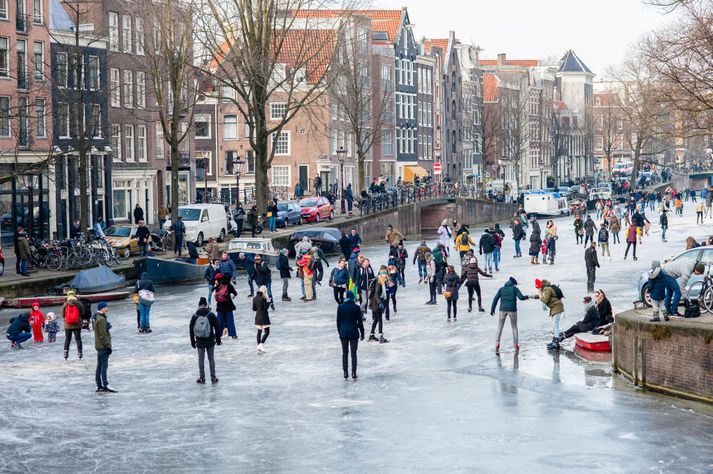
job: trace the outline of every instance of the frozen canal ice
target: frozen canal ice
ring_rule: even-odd
[[[407,287],[398,291],[399,310],[384,327],[389,344],[359,343],[359,381],[343,381],[341,370],[341,352],[335,326],[335,305],[329,287],[320,288],[317,303],[299,302],[297,281],[291,280],[292,303],[276,302],[267,354],[258,357],[245,277],[239,277],[238,341],[228,339],[216,350],[218,385],[198,386],[196,356],[189,344],[187,325],[205,285],[159,288],[152,314],[152,335],[136,333],[134,308],[129,301],[110,303],[114,351],[110,360],[109,381],[120,394],[94,394],[95,354],[92,335],[84,334],[85,360],[62,360],[62,335],[54,345],[26,343],[24,351],[12,351],[5,342],[0,349],[0,472],[386,472],[646,472],[710,472],[712,468],[713,410],[701,405],[637,390],[611,374],[609,364],[586,362],[573,353],[571,342],[559,356],[548,354],[543,347],[550,337],[551,322],[537,300],[519,304],[521,351],[518,357],[511,349],[509,326],[505,327],[502,356],[493,353],[495,320],[486,313],[466,313],[466,301],[461,293],[459,322],[447,324],[443,299],[436,307],[426,306],[427,288],[418,286],[415,266],[407,265]],[[487,309],[497,288],[513,275],[524,293],[533,293],[536,276],[562,284],[568,316],[564,328],[578,320],[586,282],[582,247],[575,247],[570,218],[558,219],[560,235],[556,266],[530,266],[526,257],[514,261],[511,233],[506,231],[502,270],[494,280],[481,279]],[[681,220],[672,217],[667,244],[661,243],[657,224],[639,250],[639,262],[623,261],[624,245],[613,246],[614,262],[603,261],[596,286],[607,291],[616,311],[630,308],[639,274],[656,258],[679,253],[688,234],[699,238],[713,232],[713,225],[695,226],[690,215]],[[366,246],[364,252],[377,265],[385,261],[385,245]],[[407,242],[410,255],[418,242]]]

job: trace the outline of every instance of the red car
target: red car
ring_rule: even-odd
[[[306,198],[300,201],[301,212],[301,216],[304,222],[319,222],[324,219],[332,220],[334,217],[334,211],[329,201],[326,197],[312,197],[310,198]]]

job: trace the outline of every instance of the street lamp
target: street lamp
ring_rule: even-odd
[[[236,155],[233,159],[233,169],[236,176],[236,207],[240,200],[240,194],[239,196],[240,188],[240,177],[244,167],[245,161],[241,160],[239,156]]]
[[[344,193],[345,188],[344,185],[344,163],[345,159],[346,151],[343,146],[340,146],[337,152],[338,157],[340,165],[341,195],[341,212],[343,216],[346,212]]]
[[[31,239],[32,235],[32,229],[34,217],[34,210],[33,195],[34,189],[37,185],[38,178],[37,175],[29,174],[23,174],[23,178],[25,186],[28,190],[28,216],[26,224],[27,226],[28,235]]]

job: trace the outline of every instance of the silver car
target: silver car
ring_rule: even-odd
[[[696,263],[700,262],[706,265],[708,271],[713,263],[713,247],[704,246],[687,250],[672,259],[672,261],[678,261],[682,259],[695,261]],[[641,274],[638,284],[638,292],[640,300],[644,303],[646,307],[651,307],[651,300],[649,295],[648,282],[648,270]],[[686,292],[682,294],[682,298],[687,298],[689,290],[694,283],[702,280],[704,275],[698,275],[692,274],[687,283]]]

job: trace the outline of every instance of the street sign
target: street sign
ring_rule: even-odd
[[[433,166],[435,175],[436,174],[441,174],[442,168],[442,166],[440,162],[435,162]]]

